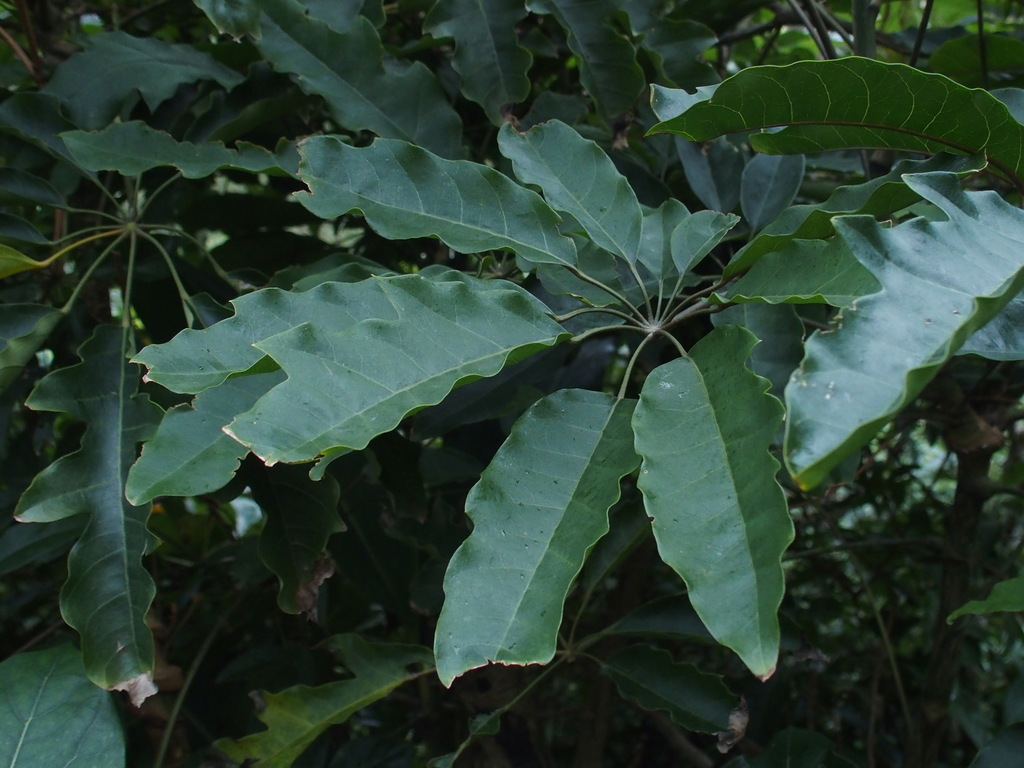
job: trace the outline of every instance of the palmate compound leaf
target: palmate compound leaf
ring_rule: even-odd
[[[94,686],[84,674],[80,653],[69,643],[42,650],[16,654],[0,664],[0,762],[6,768],[39,768],[43,766],[58,768],[92,768],[96,766],[123,766],[125,762],[124,736],[118,712],[111,695]]]
[[[404,417],[426,406],[437,404],[456,386],[499,373],[504,367],[570,337],[547,315],[544,306],[516,285],[499,281],[492,288],[483,281],[437,281],[418,275],[369,278],[353,286],[380,291],[391,306],[392,319],[366,319],[336,333],[312,321],[257,343],[257,348],[275,360],[289,378],[266,394],[248,411],[237,416],[225,430],[267,463],[307,461],[322,456],[365,447],[373,437],[395,428]]]
[[[964,193],[955,175],[938,173],[908,175],[905,182],[944,213],[947,221],[913,220],[888,229],[866,216],[837,217],[835,228],[855,257],[873,274],[883,288],[854,302],[837,316],[830,330],[815,332],[806,342],[804,360],[786,387],[787,415],[785,455],[791,474],[801,487],[812,488],[824,479],[830,469],[873,437],[878,429],[909,404],[970,335],[994,317],[1024,287],[1024,214],[991,192]]]
[[[135,457],[138,443],[148,438],[159,417],[159,409],[138,391],[138,368],[127,361],[129,339],[121,328],[101,325],[80,349],[81,363],[54,371],[40,381],[26,403],[32,409],[67,413],[88,423],[79,451],[62,457],[38,474],[19,502],[15,515],[23,522],[46,522],[81,514],[88,515],[88,524],[68,558],[68,578],[61,593],[61,610],[66,622],[80,632],[85,669],[90,679],[104,688],[128,691],[137,704],[156,691],[149,675],[154,663],[152,637],[144,619],[156,590],[141,560],[151,538],[145,527],[150,508],[130,505],[122,495],[127,472]]]
[[[704,141],[729,133],[785,126],[781,131],[753,133],[748,140],[755,150],[770,154],[795,154],[853,147],[896,149],[933,154],[943,151],[969,155],[984,153],[993,167],[1019,185],[1024,171],[1024,127],[1013,118],[1006,105],[984,90],[966,88],[943,76],[924,72],[902,64],[893,64],[855,57],[824,61],[805,61],[783,66],[761,66],[745,69],[718,85],[699,88],[695,94],[654,86],[652,104],[661,121],[651,129],[652,133],[670,132],[694,141]]]
[[[367,148],[355,148],[334,137],[320,136],[301,141],[299,176],[309,187],[309,194],[297,194],[297,199],[314,214],[329,219],[358,209],[376,232],[390,240],[435,236],[460,253],[473,253],[508,248],[533,263],[575,265],[576,253],[572,240],[558,233],[559,217],[539,195],[521,186],[492,168],[466,161],[445,160],[417,146],[400,141],[379,139]]]
[[[508,664],[548,663],[554,655],[564,600],[590,549],[609,530],[608,509],[620,498],[619,480],[638,466],[629,422],[635,402],[585,390],[562,390],[539,401],[517,421],[510,435],[470,493],[465,509],[475,528],[450,561],[444,583],[445,601],[434,636],[438,675],[446,686],[465,671],[494,662]]]
[[[644,383],[633,420],[637,451],[643,459],[638,481],[662,559],[685,580],[692,605],[717,641],[735,651],[754,674],[766,680],[775,670],[780,637],[777,612],[785,588],[780,558],[794,535],[784,495],[775,478],[779,463],[767,452],[782,420],[781,403],[765,393],[770,382],[750,372],[745,363],[757,339],[748,330],[735,326],[718,327],[694,346],[689,355],[656,368]]]
[[[512,161],[515,174],[521,181],[540,187],[549,205],[574,217],[594,243],[633,264],[637,259],[643,223],[643,213],[632,187],[618,171],[608,156],[595,142],[585,139],[574,129],[559,121],[551,121],[533,127],[528,132],[520,133],[507,122],[499,132],[498,141],[501,152]]]
[[[216,742],[215,748],[239,763],[249,760],[256,761],[260,768],[290,768],[306,748],[330,726],[345,722],[355,713],[382,698],[403,683],[419,676],[432,662],[430,650],[421,646],[390,644],[370,644],[355,635],[336,635],[321,643],[337,655],[340,663],[352,674],[351,678],[315,687],[295,686],[276,693],[263,693],[260,698],[267,705],[257,716],[267,729],[235,741],[224,740]]]

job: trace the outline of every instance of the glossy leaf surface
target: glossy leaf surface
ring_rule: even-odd
[[[692,141],[704,141],[728,133],[785,126],[781,131],[751,134],[750,143],[756,151],[774,154],[792,154],[855,147],[895,149],[932,154],[949,151],[970,155],[984,153],[994,167],[1013,180],[1024,175],[1024,127],[1015,120],[1003,103],[985,91],[966,88],[942,76],[926,73],[904,65],[850,57],[828,61],[804,61],[781,67],[749,67],[717,86],[702,87],[694,95],[655,86],[652,103],[661,121],[651,131],[676,133]]]
[[[775,479],[778,463],[767,452],[783,417],[780,403],[765,393],[769,383],[751,372],[745,363],[757,339],[748,331],[733,325],[714,329],[695,346],[688,357],[675,360],[656,368],[645,381],[633,419],[637,450],[643,459],[639,482],[661,556],[687,583],[691,603],[715,639],[734,650],[755,675],[767,679],[775,670],[779,641],[777,613],[784,587],[780,558],[794,535],[784,496]]]
[[[833,330],[815,332],[807,341],[804,361],[787,386],[786,462],[801,487],[814,488],[841,459],[867,442],[882,426],[912,400],[968,337],[995,316],[1024,284],[1024,219],[1019,211],[989,192],[964,193],[956,177],[945,173],[907,176],[906,181],[914,190],[942,210],[949,220],[932,222],[918,219],[887,229],[867,217],[845,217],[836,220],[837,231],[855,257],[882,284],[882,290],[859,299],[834,321]]]
[[[89,424],[78,451],[60,458],[36,476],[18,504],[16,515],[24,522],[46,522],[80,514],[88,515],[88,524],[68,560],[68,578],[61,593],[61,612],[68,624],[80,631],[85,668],[89,678],[104,688],[127,690],[137,703],[156,691],[148,675],[153,665],[153,641],[144,619],[155,591],[153,581],[141,562],[151,538],[145,527],[150,508],[132,506],[124,499],[123,490],[127,472],[136,455],[137,444],[150,436],[160,410],[138,391],[138,368],[127,361],[129,350],[122,329],[102,325],[80,349],[81,363],[54,371],[39,382],[26,404],[33,409],[67,413]]]
[[[299,175],[311,191],[297,196],[301,203],[318,216],[329,219],[358,209],[377,233],[390,239],[436,236],[455,250],[470,253],[507,248],[535,263],[575,264],[576,255],[572,241],[558,233],[559,218],[540,196],[518,185],[495,170],[470,162],[445,160],[415,146],[397,141],[379,140],[367,148],[355,148],[333,137],[313,137],[300,144],[301,161]]]
[[[512,432],[466,500],[466,510],[474,525],[473,531],[450,561],[445,579],[445,602],[435,634],[435,652],[439,677],[446,686],[465,671],[493,662],[509,664],[548,663],[554,656],[564,600],[591,547],[608,531],[608,509],[620,498],[619,480],[637,466],[630,425],[634,402],[584,390],[562,390],[536,403],[518,420]]]

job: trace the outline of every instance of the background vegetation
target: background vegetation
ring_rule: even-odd
[[[0,762],[14,766],[634,766],[1008,766],[1024,764],[1022,441],[1024,232],[1024,41],[1019,4],[960,1],[458,0],[218,0],[117,2],[2,3],[0,219],[0,502],[0,734]]]

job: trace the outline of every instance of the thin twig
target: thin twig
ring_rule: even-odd
[[[918,59],[921,53],[933,6],[935,0],[925,0],[921,21],[918,27],[913,48],[908,62],[909,66],[915,67]]]

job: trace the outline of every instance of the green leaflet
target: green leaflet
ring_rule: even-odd
[[[435,37],[452,37],[456,45],[452,65],[462,78],[461,90],[465,96],[483,107],[492,123],[499,126],[504,120],[503,109],[526,99],[530,92],[530,82],[527,76],[532,60],[532,54],[520,45],[515,33],[516,25],[527,15],[523,2],[512,0],[437,0],[424,21],[424,30]]]
[[[71,766],[75,768],[91,766],[123,766],[125,762],[125,745],[121,722],[112,696],[93,685],[85,675],[79,652],[68,643],[42,650],[13,655],[0,664],[0,734],[0,763],[7,768],[40,768],[44,766]]]
[[[1024,611],[1024,575],[1000,582],[994,585],[988,597],[983,600],[970,601],[950,614],[946,621],[950,623],[962,616],[972,614],[985,614],[999,612],[1019,612]]]
[[[741,209],[751,231],[756,233],[791,205],[800,187],[803,178],[805,162],[802,155],[790,156],[778,156],[757,154],[745,165],[741,179]]]
[[[493,662],[517,664],[546,663],[553,658],[565,598],[590,549],[608,530],[608,510],[620,496],[619,480],[637,466],[629,422],[634,403],[601,393],[582,390],[562,390],[539,401],[517,421],[510,435],[470,493],[465,505],[475,529],[450,560],[444,583],[445,601],[434,638],[438,675],[446,686],[466,671]]]
[[[133,504],[144,504],[159,496],[195,496],[216,491],[229,482],[248,450],[222,431],[238,413],[249,408],[270,389],[283,381],[285,377],[279,370],[264,373],[234,377],[197,395],[191,406],[181,405],[167,411],[153,437],[144,446],[140,456],[128,473],[125,491],[126,498]]]
[[[691,215],[687,208],[680,202],[672,198],[668,198],[656,209],[644,207],[640,244],[637,261],[643,264],[655,278],[662,282],[677,275],[677,268],[673,260],[671,245],[672,235],[676,228]]]
[[[170,45],[155,38],[137,38],[118,31],[89,36],[86,50],[73,56],[70,65],[59,67],[44,91],[59,98],[64,112],[78,128],[89,130],[104,127],[119,114],[123,106],[140,94],[150,109],[154,110],[173,95],[182,84],[208,79],[216,81],[226,88],[234,87],[243,81],[242,76],[218,62],[209,54],[188,45]]]
[[[326,23],[308,15],[301,3],[291,0],[236,0],[230,3],[207,2],[200,4],[215,23],[234,34],[251,33],[260,52],[277,70],[295,74],[303,91],[323,97],[334,118],[349,131],[369,130],[381,136],[416,143],[444,157],[458,157],[461,151],[461,121],[447,100],[435,76],[420,62],[400,67],[390,60],[385,68],[385,54],[379,35],[369,20],[359,15],[344,32],[333,29]]]
[[[993,360],[1006,361],[1024,360],[1024,297],[1018,294],[991,320],[971,336],[958,351],[957,355],[974,354]]]
[[[471,253],[507,248],[535,263],[575,264],[576,256],[574,242],[558,233],[559,216],[538,196],[493,169],[466,161],[444,160],[419,147],[404,142],[380,139],[367,148],[355,148],[334,137],[312,137],[300,143],[300,177],[310,189],[310,193],[296,195],[300,202],[319,217],[333,218],[354,210],[360,211],[374,230],[389,240],[436,236],[458,252]]]
[[[186,178],[206,177],[222,167],[258,172],[280,172],[283,160],[266,149],[241,141],[236,149],[230,149],[218,142],[199,144],[177,141],[167,133],[152,128],[139,120],[125,123],[114,123],[99,131],[90,132],[80,131],[66,132],[60,135],[74,159],[82,167],[91,171],[114,170],[124,175],[135,175],[150,169],[168,165],[178,168]]]
[[[662,559],[685,580],[693,607],[717,641],[733,649],[754,674],[766,680],[775,670],[780,635],[776,614],[784,590],[781,556],[794,535],[785,499],[775,479],[778,464],[767,451],[783,417],[780,403],[765,392],[769,383],[746,368],[745,362],[756,340],[750,332],[734,325],[717,328],[695,345],[688,357],[675,360],[656,368],[645,381],[633,419],[636,447],[643,460],[638,481]]]
[[[785,247],[795,239],[811,240],[831,237],[834,233],[833,220],[837,215],[865,214],[883,218],[920,200],[920,196],[904,182],[904,174],[942,171],[963,174],[975,172],[984,168],[986,164],[983,155],[961,156],[942,153],[922,161],[910,160],[901,161],[887,174],[857,185],[837,187],[821,204],[791,206],[746,245],[740,249],[726,267],[725,276],[732,276],[756,264],[758,260]]]
[[[321,643],[338,655],[340,663],[352,674],[352,678],[315,687],[295,686],[276,693],[262,693],[261,698],[267,706],[257,715],[268,729],[235,741],[223,740],[216,742],[215,747],[236,761],[256,760],[262,768],[290,768],[302,752],[331,725],[343,723],[354,714],[386,695],[401,684],[422,674],[419,670],[409,671],[414,667],[429,667],[432,662],[430,651],[420,646],[392,644],[371,645],[355,635],[337,635]]]
[[[259,551],[261,560],[279,579],[278,606],[286,613],[305,613],[315,620],[318,590],[322,582],[334,572],[333,564],[323,556],[329,536],[344,529],[338,514],[339,484],[329,475],[318,481],[310,480],[307,467],[283,465],[265,470],[252,481],[253,496],[268,518],[260,536]]]
[[[595,142],[584,139],[576,130],[557,120],[532,127],[527,133],[520,133],[509,124],[503,126],[498,137],[499,147],[503,155],[511,160],[516,175],[521,181],[540,187],[549,205],[572,216],[583,228],[594,244],[621,257],[631,264],[637,260],[643,222],[643,214],[632,187],[618,171],[606,153]]]
[[[635,51],[629,40],[610,26],[610,18],[616,10],[615,4],[606,0],[528,0],[527,7],[534,13],[552,15],[566,31],[568,46],[579,59],[581,84],[608,116],[617,116],[632,109],[645,84],[645,76],[636,61]]]
[[[671,132],[694,141],[704,141],[728,133],[788,125],[782,131],[755,133],[749,139],[754,150],[771,154],[794,154],[852,147],[890,148],[932,154],[946,150],[969,155],[984,153],[995,168],[1017,183],[1024,172],[1024,127],[1013,118],[1005,105],[987,92],[964,87],[940,75],[926,73],[902,64],[893,64],[855,57],[824,61],[802,61],[782,67],[770,66],[747,68],[716,86],[702,87],[694,94],[654,86],[652,104],[661,121],[651,129],[651,133]]]
[[[380,290],[397,319],[368,319],[338,333],[309,322],[260,342],[256,346],[275,360],[290,377],[232,422],[225,430],[268,463],[308,461],[318,456],[365,447],[372,438],[390,430],[413,411],[439,402],[456,386],[498,373],[504,366],[566,339],[568,335],[538,307],[536,300],[511,283],[491,289],[475,289],[476,282],[438,282],[416,275],[366,279],[354,286]]]
[[[989,192],[964,193],[955,175],[938,173],[906,176],[906,184],[943,211],[949,221],[932,222],[918,219],[886,229],[870,218],[857,216],[836,218],[837,232],[861,264],[871,271],[883,289],[857,300],[835,319],[833,330],[815,332],[806,342],[804,361],[787,386],[786,461],[795,480],[804,488],[815,487],[843,458],[866,443],[886,423],[910,402],[968,337],[996,315],[1024,284],[1024,220],[1020,211]]]
[[[825,303],[841,307],[848,306],[861,297],[878,291],[881,287],[874,276],[852,255],[841,239],[821,240],[788,239],[782,242],[778,249],[767,253],[744,274],[714,295],[717,300],[725,302],[804,303]]]
[[[738,699],[725,687],[720,676],[703,673],[691,664],[676,663],[667,651],[647,645],[633,645],[616,652],[602,665],[602,672],[614,681],[621,694],[647,710],[665,710],[675,723],[686,730],[710,733],[727,730],[730,712],[738,705]]]
[[[95,683],[109,689],[127,690],[137,704],[156,691],[148,675],[153,666],[153,642],[144,618],[156,589],[141,560],[151,538],[145,527],[150,508],[130,506],[122,495],[126,474],[136,455],[137,444],[149,437],[160,411],[145,395],[139,395],[136,367],[128,363],[125,331],[112,326],[100,326],[80,350],[81,363],[52,372],[40,381],[26,403],[33,409],[68,413],[88,424],[79,450],[59,459],[37,475],[19,502],[15,515],[24,522],[47,522],[81,514],[89,515],[86,528],[68,559],[68,578],[61,593],[61,610],[66,622],[80,632],[86,672]]]
[[[5,304],[0,307],[0,390],[6,388],[13,380],[19,376],[24,366],[42,345],[50,333],[64,315],[59,310],[41,305],[31,304]]]

